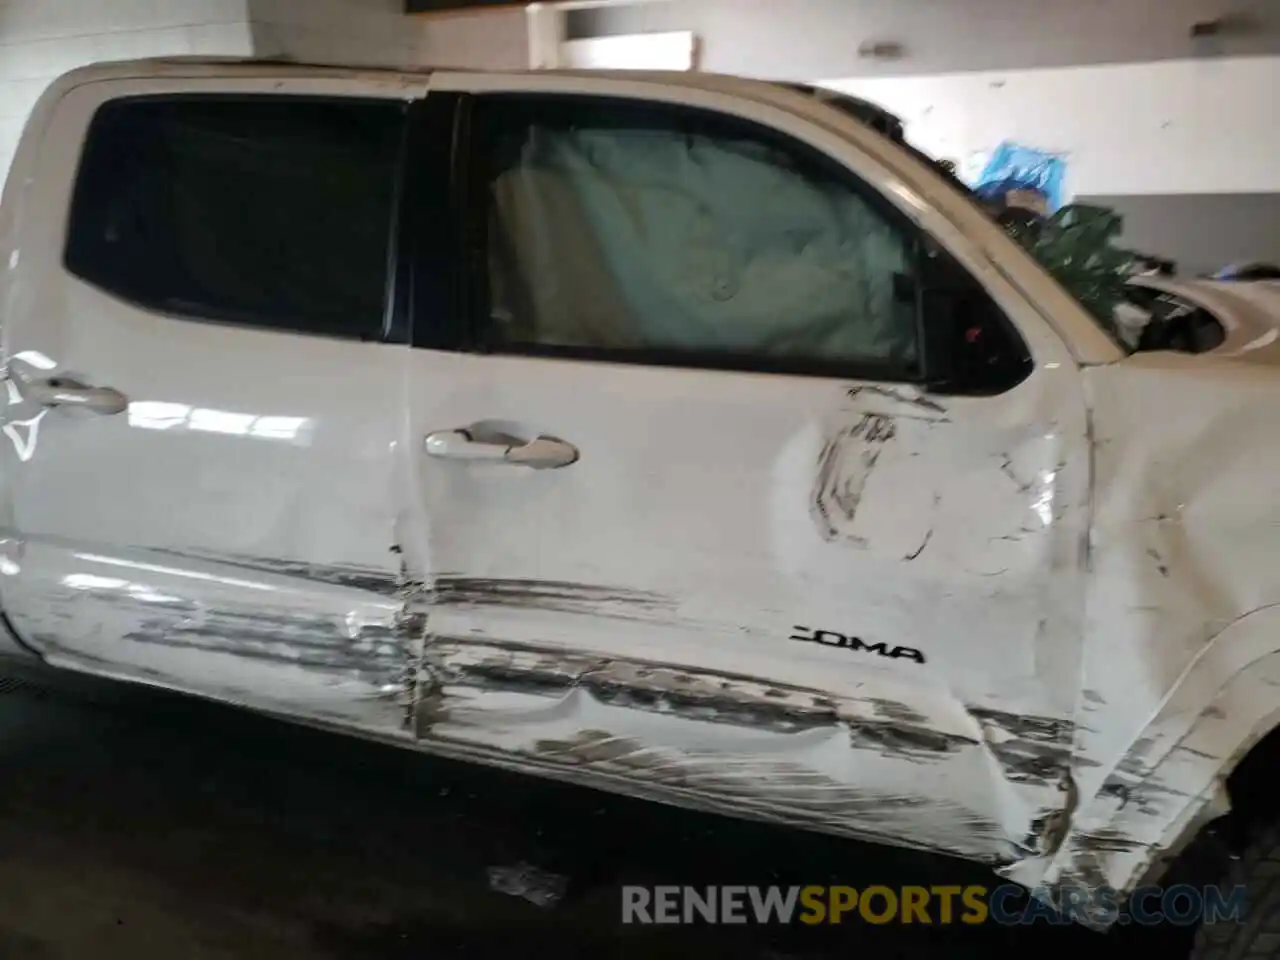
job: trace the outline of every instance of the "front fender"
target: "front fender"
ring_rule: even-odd
[[[1131,746],[1092,795],[1080,798],[1071,826],[1056,854],[1037,866],[1031,862],[1014,865],[1004,873],[1012,879],[1046,892],[1067,887],[1109,887],[1125,895],[1147,880],[1157,878],[1203,824],[1230,811],[1224,780],[1250,749],[1280,723],[1280,604],[1272,604],[1243,615],[1213,636],[1187,668]]]

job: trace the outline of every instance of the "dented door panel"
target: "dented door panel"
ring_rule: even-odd
[[[116,417],[84,417],[68,411],[40,411],[30,427],[21,427],[21,407],[8,407],[4,440],[6,510],[0,577],[4,611],[20,637],[55,665],[101,672],[300,716],[319,716],[402,734],[405,670],[410,662],[397,631],[396,490],[397,366],[403,347],[359,345],[174,321],[155,322],[91,289],[74,285],[69,300],[95,322],[61,337],[55,330],[22,343],[70,370],[90,370],[131,397],[129,410]],[[157,365],[149,352],[112,348],[138,341],[144,332],[152,349],[163,355],[206,357],[208,367]],[[283,393],[276,387],[284,369],[298,370],[307,386]],[[342,382],[351,395],[340,401],[331,385]],[[227,381],[229,367],[245,379]]]
[[[9,269],[0,279],[6,388],[0,415],[0,600],[17,637],[56,666],[149,683],[299,717],[404,738],[409,651],[398,597],[399,557],[392,553],[404,496],[396,444],[403,421],[401,378],[407,348],[179,316],[129,301],[120,290],[91,284],[70,272],[63,257],[77,169],[91,119],[106,102],[129,96],[188,94],[413,98],[425,85],[348,76],[268,76],[259,68],[154,66],[64,77],[44,95],[6,190],[2,236]],[[69,378],[123,394],[127,409],[101,412],[44,406],[17,382],[20,378]]]
[[[1099,331],[1054,285],[994,256],[996,248],[1021,256],[989,220],[942,197],[853,129],[835,137],[836,118],[777,108],[763,92],[675,88],[650,78],[437,74],[432,89],[541,91],[643,97],[723,111],[776,127],[843,163],[955,256],[1020,330],[1036,365],[1032,377],[1000,397],[943,398],[887,383],[413,351],[409,413],[415,498],[404,551],[407,568],[422,575],[423,647],[414,693],[416,731],[424,746],[649,797],[1002,862],[1038,862],[1060,844],[1076,801],[1071,753],[1077,716],[1091,462],[1089,430],[1077,359],[1047,321],[1085,329],[1098,347]],[[530,471],[503,464],[431,459],[420,447],[430,432],[458,429],[525,440],[548,435],[576,447],[580,459],[563,469]]]
[[[1043,806],[1043,782],[1058,776],[1063,722],[957,708],[927,716],[894,699],[894,683],[866,683],[843,696],[815,672],[812,687],[683,667],[569,653],[557,649],[432,638],[432,656],[440,684],[418,713],[420,727],[429,739],[484,744],[540,766],[559,767],[568,778],[631,780],[631,792],[661,791],[698,805],[863,839],[880,839],[1002,864],[1038,852],[1054,827],[1055,808]],[[902,699],[920,700],[906,689],[895,691]]]
[[[84,543],[71,544],[42,537],[4,543],[5,561],[23,572],[21,584],[10,588],[12,626],[53,665],[114,676],[382,735],[404,731],[407,706],[407,677],[416,647],[401,628],[397,580],[390,572],[322,566],[235,555],[206,555],[162,549],[113,548],[93,554]]]
[[[887,385],[499,357],[451,357],[448,378],[419,376],[412,416],[416,435],[479,422],[518,436],[548,433],[579,447],[579,463],[548,472],[418,457],[419,537],[408,563],[425,565],[428,610],[423,662],[417,685],[417,730],[425,744],[489,750],[586,782],[602,782],[838,832],[1003,862],[1034,856],[1052,846],[1068,806],[1082,551],[1087,520],[1088,447],[1074,368],[1045,368],[1005,397],[938,398]]]

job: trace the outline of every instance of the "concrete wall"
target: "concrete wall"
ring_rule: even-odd
[[[763,0],[654,0],[641,4],[571,13],[570,37],[687,29],[699,34],[702,69],[819,82],[876,101],[904,118],[908,137],[929,153],[956,159],[962,171],[976,172],[998,143],[1009,139],[1063,155],[1067,162],[1067,189],[1077,200],[1111,205],[1126,217],[1126,243],[1177,260],[1185,273],[1206,272],[1240,259],[1280,259],[1280,98],[1280,0],[1041,0],[789,0],[785,6]],[[858,46],[869,40],[901,43],[903,57],[885,62],[858,56]],[[1191,24],[1225,14],[1227,28],[1215,39],[1190,38]]]
[[[403,15],[403,0],[248,0],[248,18],[251,22],[254,55],[268,57],[283,56],[298,60],[333,61],[375,65],[406,65],[418,63],[425,30],[421,21]]]
[[[988,71],[903,78],[852,78],[830,81],[828,85],[879,103],[906,120],[908,137],[931,155],[956,158],[962,167],[978,165],[1001,140],[1010,139],[1063,155],[1067,162],[1067,187],[1076,194],[1148,194],[1280,192],[1280,99],[1271,94],[1280,88],[1280,57],[1245,57],[1209,61],[1181,60],[1153,63],[1016,71]]]
[[[955,159],[962,173],[978,174],[992,149],[1006,139],[1062,155],[1067,165],[1066,188],[1074,199],[1113,207],[1126,216],[1125,242],[1177,261],[1186,273],[1208,272],[1238,259],[1280,259],[1280,164],[1280,100],[1271,93],[1280,88],[1280,56],[1175,60],[1052,69],[987,71],[904,77],[852,77],[826,84],[881,104],[905,119],[907,136],[930,155]]]
[[[1272,0],[928,0],[651,0],[572,12],[568,24],[570,38],[656,31],[691,30],[700,37],[703,70],[793,80],[838,77],[903,75],[1177,59],[1212,50],[1227,55],[1280,54],[1280,3]],[[1239,26],[1216,42],[1197,44],[1188,35],[1192,23],[1221,15],[1226,10],[1239,17]],[[858,46],[874,39],[903,43],[905,56],[898,61],[880,62],[859,57]]]
[[[0,182],[7,174],[12,154],[32,105],[50,81],[65,71],[97,61],[191,54],[276,57],[373,65],[436,65],[518,69],[528,63],[528,40],[523,9],[508,9],[461,15],[405,16],[402,0],[0,0]]]
[[[107,0],[0,0],[0,180],[7,173],[12,153],[31,107],[50,80],[66,71],[95,61],[178,54],[246,55],[252,51],[252,41],[246,14],[246,0]]]
[[[1215,194],[1079,195],[1077,201],[1112,208],[1124,218],[1124,236],[1126,244],[1144,252],[1156,252],[1176,260],[1181,273],[1189,276],[1210,274],[1229,264],[1258,261],[1280,265],[1280,197],[1278,193],[1219,193]]]
[[[473,13],[445,13],[412,17],[423,29],[419,62],[445,67],[469,67],[479,69],[523,69],[529,66],[530,48],[527,16],[524,8],[509,7]]]

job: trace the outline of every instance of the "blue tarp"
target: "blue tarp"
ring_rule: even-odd
[[[1061,157],[1006,140],[996,148],[974,185],[975,193],[984,198],[997,199],[1014,190],[1036,191],[1045,197],[1049,213],[1055,212],[1063,206],[1066,163]]]

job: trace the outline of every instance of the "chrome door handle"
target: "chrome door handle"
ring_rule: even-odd
[[[114,415],[122,412],[128,408],[128,400],[121,392],[109,387],[94,387],[63,377],[28,380],[19,390],[28,398],[47,407],[63,407],[85,409],[102,415]]]
[[[476,440],[467,429],[434,432],[428,435],[425,441],[427,455],[439,458],[496,462],[525,466],[535,469],[550,469],[571,465],[579,459],[579,451],[572,445],[552,437],[540,436],[527,442],[503,440]]]

